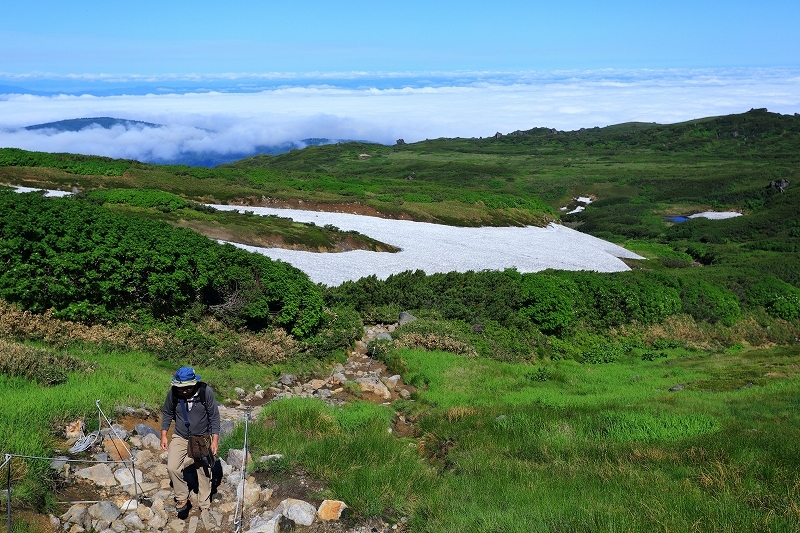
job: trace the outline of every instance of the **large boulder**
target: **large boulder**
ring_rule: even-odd
[[[91,467],[82,469],[76,472],[76,476],[84,479],[88,479],[98,486],[109,487],[117,485],[117,482],[110,467],[104,463],[100,463]]]
[[[398,324],[401,326],[414,321],[418,319],[413,315],[407,312],[404,311],[399,314]]]
[[[310,526],[314,521],[317,511],[315,507],[307,502],[296,499],[290,498],[282,501],[276,509],[275,514],[279,513],[291,520],[297,525]]]
[[[160,435],[158,431],[146,424],[142,423],[137,423],[134,428],[136,434],[142,437],[150,434],[154,435],[160,439]]]
[[[120,508],[111,501],[104,500],[94,504],[87,509],[87,511],[92,518],[96,520],[103,520],[114,521],[122,514]]]

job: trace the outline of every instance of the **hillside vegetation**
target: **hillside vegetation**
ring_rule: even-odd
[[[565,132],[539,128],[482,139],[440,139],[390,146],[362,143],[316,146],[276,156],[258,156],[213,169],[154,165],[106,158],[0,149],[0,183],[82,191],[62,200],[0,191],[0,385],[12,393],[0,401],[0,435],[10,453],[48,454],[55,448],[52,424],[93,412],[86,393],[110,403],[155,404],[174,367],[195,363],[222,396],[232,396],[234,387],[264,385],[284,372],[325,376],[370,323],[394,323],[402,310],[418,317],[368,349],[417,389],[411,400],[399,400],[389,407],[353,403],[345,413],[304,398],[271,403],[251,436],[256,452],[286,454],[275,475],[302,472],[320,479],[328,496],[347,500],[358,517],[408,518],[413,531],[791,531],[800,528],[797,410],[800,308],[800,117],[755,111],[670,125],[635,123]],[[612,274],[553,271],[521,274],[515,270],[436,274],[409,271],[382,279],[372,276],[335,287],[316,286],[298,269],[207,239],[223,232],[237,242],[272,242],[321,250],[342,250],[351,246],[390,251],[389,246],[335,229],[207,209],[202,203],[312,207],[466,226],[561,223],[626,246],[646,259],[626,261],[632,271]],[[48,509],[47,469],[33,465],[15,476],[15,505]],[[670,218],[706,211],[738,211],[742,216],[721,220]],[[395,417],[414,423],[411,435],[388,434],[386,420]],[[567,215],[577,196],[595,199],[582,211]],[[240,429],[224,445],[242,445]],[[126,376],[104,390],[108,376]]]

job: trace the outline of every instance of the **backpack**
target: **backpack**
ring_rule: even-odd
[[[197,392],[199,392],[198,399],[203,406],[206,411],[207,419],[210,427],[210,422],[211,414],[208,409],[207,402],[206,404],[207,384],[201,381],[197,385]],[[178,405],[181,400],[174,395],[172,395],[173,403],[173,411],[177,414]]]

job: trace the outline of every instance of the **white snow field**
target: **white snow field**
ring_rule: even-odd
[[[287,217],[299,222],[312,222],[319,226],[331,224],[343,230],[352,230],[402,249],[397,253],[376,252],[359,250],[339,253],[319,253],[239,245],[235,245],[291,264],[308,274],[312,281],[330,286],[372,275],[384,279],[394,273],[419,269],[427,274],[457,271],[499,270],[514,267],[521,272],[534,272],[550,268],[565,270],[588,270],[602,272],[624,271],[629,269],[619,258],[643,259],[637,255],[619,246],[554,223],[546,227],[499,227],[463,228],[427,223],[395,220],[349,214],[272,208],[213,205],[216,209]]]
[[[705,218],[713,220],[722,220],[735,217],[742,216],[742,214],[738,212],[712,212],[708,211],[694,214],[687,217],[690,218]]]

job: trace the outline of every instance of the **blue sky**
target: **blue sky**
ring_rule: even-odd
[[[0,18],[0,146],[167,161],[186,153],[206,152],[236,154],[312,137],[370,140],[388,144],[401,137],[410,142],[439,137],[479,137],[539,126],[572,129],[636,121],[669,123],[763,107],[778,113],[800,113],[800,0],[520,1],[459,0],[283,1],[192,1],[29,0],[5,3]],[[64,119],[107,116],[161,124],[159,128],[99,130],[95,128],[79,132],[29,131],[23,127]]]
[[[78,74],[95,73],[136,74],[167,74],[245,72],[523,70],[649,68],[800,67],[800,3],[796,0],[694,0],[528,1],[510,0],[381,0],[336,2],[315,0],[298,2],[253,0],[228,2],[192,0],[118,2],[107,0],[30,0],[5,3],[0,21],[0,72],[17,74],[32,73]]]

